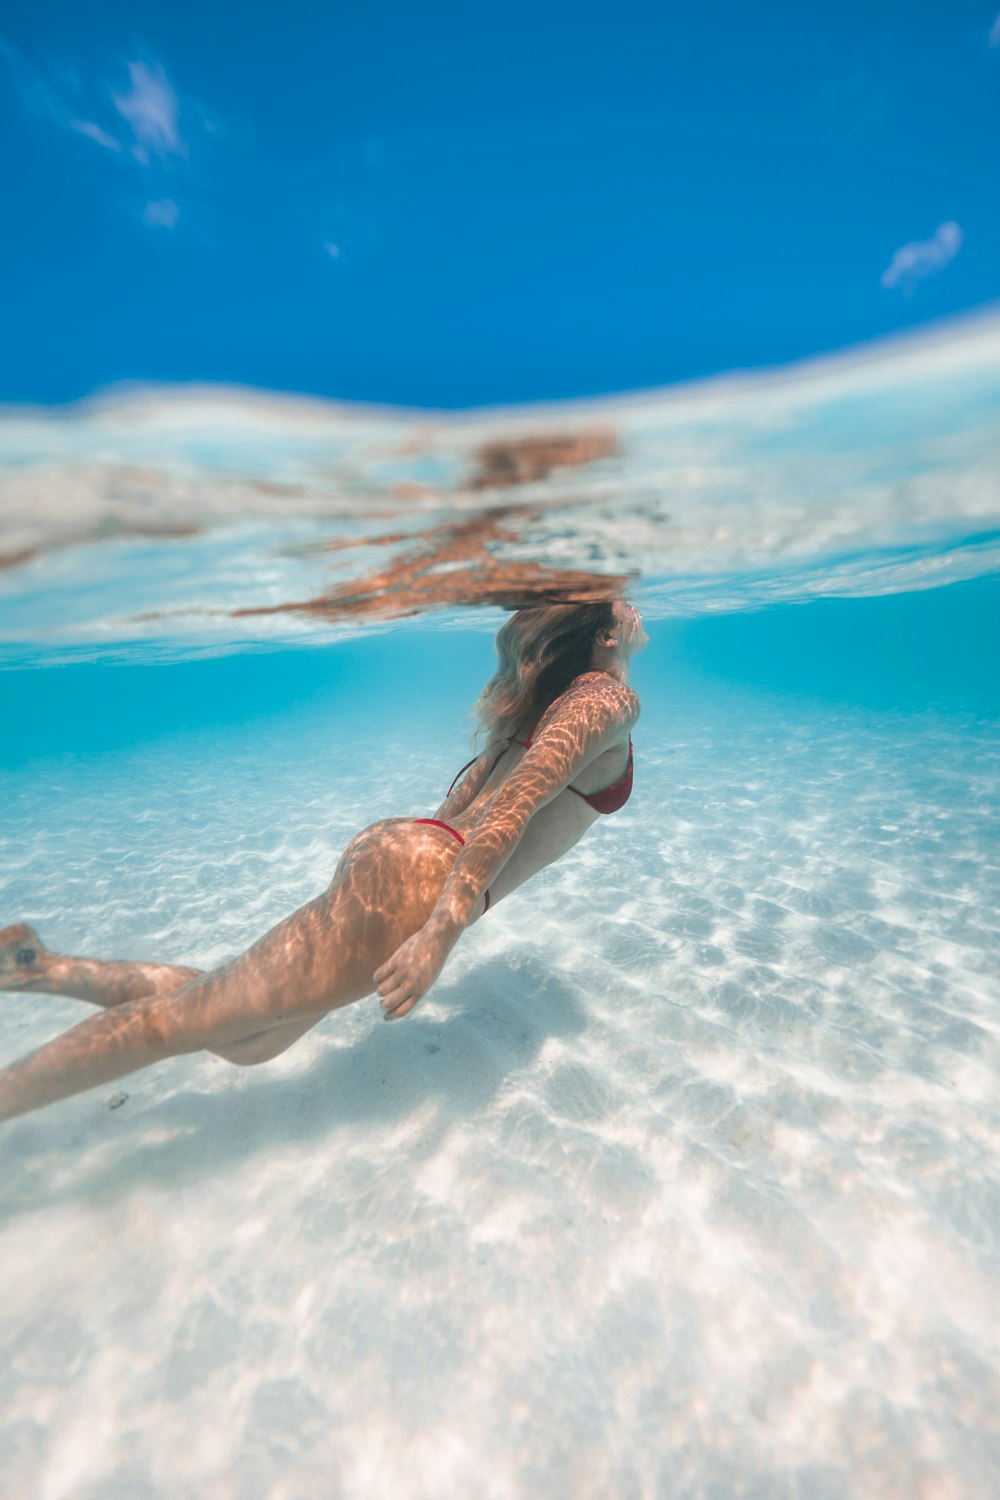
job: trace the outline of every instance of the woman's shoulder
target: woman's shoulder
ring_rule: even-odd
[[[583,674],[575,679],[569,691],[575,692],[584,699],[613,710],[618,709],[626,713],[633,723],[639,718],[640,700],[634,689],[626,682],[609,672],[595,670]]]
[[[639,717],[640,708],[638,696],[629,685],[609,672],[594,671],[578,675],[564,693],[550,705],[539,721],[535,734],[555,723],[562,722],[601,733],[617,728],[630,731]]]

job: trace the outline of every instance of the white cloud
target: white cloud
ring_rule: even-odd
[[[896,250],[890,264],[882,274],[881,285],[889,290],[901,285],[905,291],[909,291],[922,279],[950,262],[957,253],[962,243],[963,235],[960,227],[955,221],[947,221],[939,225],[931,239],[910,242]]]
[[[327,242],[324,246],[324,248],[329,255],[334,258],[339,258],[340,254],[340,246],[332,242]]]
[[[143,223],[151,227],[163,227],[170,229],[174,227],[179,217],[179,209],[177,203],[170,199],[147,203],[141,214]]]
[[[30,58],[0,34],[0,84],[8,73],[23,111],[107,152],[135,170],[135,163],[142,169],[146,202],[137,215],[146,227],[174,229],[182,211],[173,196],[154,198],[150,195],[167,187],[164,176],[190,155],[189,140],[202,141],[210,134],[221,140],[232,132],[231,122],[210,113],[197,98],[178,95],[162,63],[146,53],[138,58],[119,57],[109,68],[88,72],[69,59],[40,52]]]
[[[100,145],[117,153],[121,153],[122,147],[120,142],[93,121],[69,120],[69,127]]]
[[[992,25],[989,35],[989,43],[991,47],[995,47],[1000,46],[1000,14],[998,14]]]
[[[49,57],[42,67],[0,36],[0,62],[8,65],[23,108],[32,115],[49,121],[119,155],[126,153],[146,168],[154,157],[164,164],[172,157],[188,157],[190,148],[179,127],[181,114],[192,123],[197,134],[219,133],[220,123],[195,99],[185,99],[182,104],[161,63],[153,59],[124,60],[118,64],[119,75],[127,70],[128,86],[113,87],[94,75],[87,79],[73,63]]]
[[[112,100],[117,111],[130,126],[135,137],[132,153],[143,165],[148,164],[150,151],[163,159],[172,154],[187,156],[189,147],[181,137],[178,125],[179,102],[162,66],[130,61],[128,65],[131,82],[129,90],[123,93],[112,93]]]

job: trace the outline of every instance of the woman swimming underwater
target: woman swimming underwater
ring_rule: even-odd
[[[275,926],[235,960],[209,972],[157,963],[100,961],[52,953],[26,923],[0,930],[0,989],[40,991],[76,997],[102,1007],[101,1011],[0,1072],[0,1119],[10,1118],[118,1078],[167,1057],[206,1049],[242,1066],[265,1062],[280,1054],[329,1012],[378,992],[387,1020],[404,1017],[431,987],[463,931],[495,904],[573,847],[592,824],[627,801],[632,782],[631,730],[639,717],[639,700],[627,681],[630,661],[649,642],[637,609],[619,600],[601,604],[556,604],[515,610],[496,635],[498,668],[475,706],[480,729],[489,733],[486,747],[430,819],[391,817],[368,826],[347,845],[326,891]]]

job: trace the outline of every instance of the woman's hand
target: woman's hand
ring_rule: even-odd
[[[373,975],[387,1020],[403,1018],[431,987],[440,973],[452,945],[441,935],[426,925],[405,941]]]

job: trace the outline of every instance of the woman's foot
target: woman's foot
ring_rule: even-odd
[[[30,982],[42,976],[48,952],[35,930],[27,924],[19,923],[0,930],[0,990],[16,990],[30,987]]]

